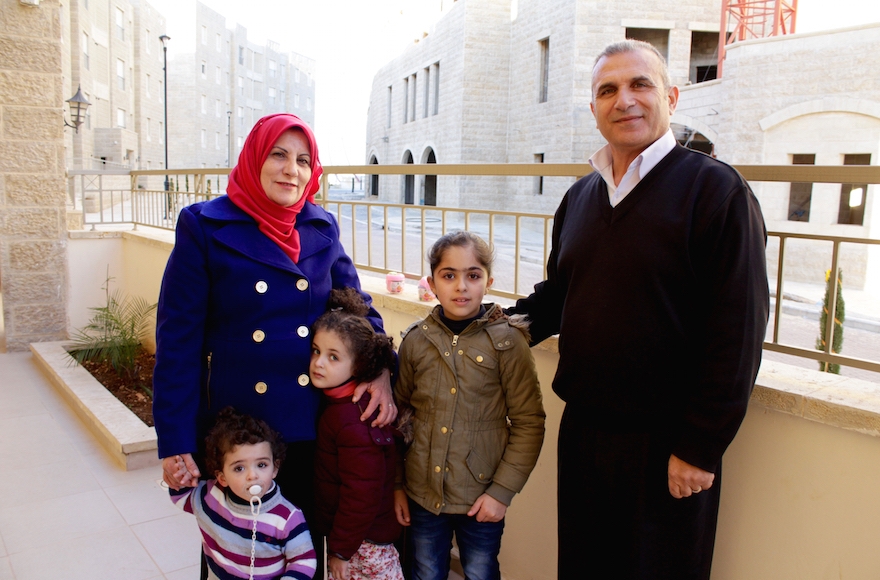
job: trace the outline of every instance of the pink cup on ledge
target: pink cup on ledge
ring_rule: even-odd
[[[389,293],[401,293],[403,290],[405,277],[403,274],[396,272],[391,272],[386,275],[386,288]]]

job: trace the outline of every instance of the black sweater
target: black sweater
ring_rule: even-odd
[[[711,472],[742,422],[759,365],[769,309],[765,256],[766,231],[758,202],[745,181],[731,166],[676,145],[615,208],[610,205],[606,184],[597,172],[580,179],[567,192],[555,216],[547,280],[537,285],[531,296],[518,302],[514,310],[530,315],[533,341],[538,342],[558,332],[560,360],[552,388],[560,397],[585,415],[583,419],[614,428],[658,431],[668,438],[672,454]]]

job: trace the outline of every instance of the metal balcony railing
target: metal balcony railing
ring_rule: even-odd
[[[575,179],[592,171],[588,164],[413,164],[405,165],[325,166],[318,200],[339,222],[343,243],[358,269],[382,273],[397,271],[414,280],[428,274],[425,256],[429,246],[438,236],[455,229],[468,229],[482,236],[496,249],[494,294],[512,299],[527,295],[535,283],[545,278],[553,218],[551,214],[391,203],[346,195],[346,190],[330,188],[330,176],[441,176],[563,178]],[[74,207],[83,210],[85,224],[93,228],[100,224],[127,223],[173,230],[181,207],[215,197],[225,190],[229,169],[214,169],[129,171],[70,171],[70,189]],[[823,349],[812,349],[784,343],[780,338],[786,268],[792,269],[792,243],[830,244],[830,257],[820,269],[837,273],[844,254],[859,254],[855,260],[880,259],[880,240],[863,237],[819,235],[800,232],[772,231],[768,233],[768,277],[775,282],[775,300],[768,337],[763,346],[766,350],[880,373],[880,347],[868,359],[832,353],[832,336],[837,304],[837,277],[831,277],[830,300]],[[736,167],[750,183],[791,182],[880,185],[880,166],[764,166],[748,165]],[[829,250],[810,247],[804,250],[821,262]],[[163,184],[167,178],[171,184],[167,192]]]

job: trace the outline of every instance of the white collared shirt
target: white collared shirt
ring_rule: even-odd
[[[632,161],[617,186],[614,182],[611,150],[610,145],[606,145],[595,153],[588,161],[595,171],[599,173],[606,183],[611,206],[615,207],[633,190],[644,177],[652,169],[670,152],[675,148],[676,141],[670,128],[666,133],[649,146]]]

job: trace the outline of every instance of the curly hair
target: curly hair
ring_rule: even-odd
[[[340,338],[349,350],[353,361],[352,377],[358,382],[368,382],[379,376],[383,370],[393,368],[395,363],[394,354],[393,339],[385,334],[377,333],[365,317],[370,309],[356,289],[352,288],[332,289],[327,306],[328,310],[318,318],[313,327],[313,335],[321,331],[333,332]]]
[[[206,438],[206,446],[205,461],[209,473],[214,474],[223,470],[226,455],[234,450],[237,445],[253,445],[264,442],[269,443],[272,453],[274,465],[279,466],[285,458],[286,447],[280,434],[272,429],[265,421],[236,412],[233,407],[229,406],[218,413],[215,425],[209,432]]]

